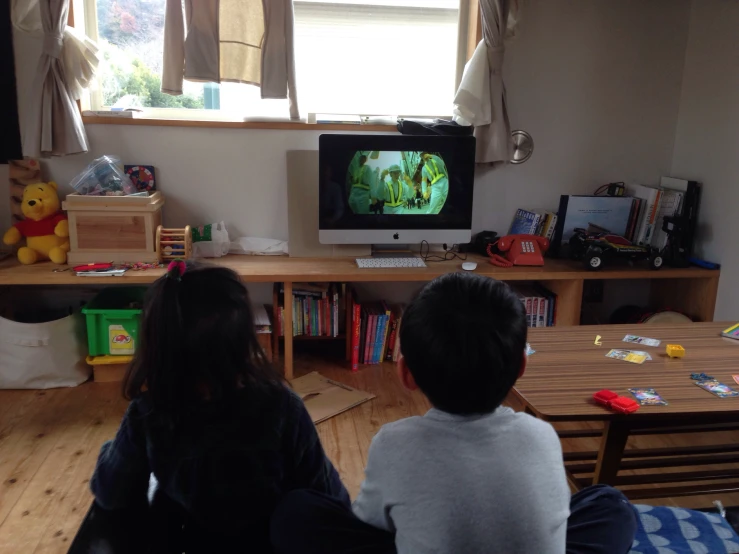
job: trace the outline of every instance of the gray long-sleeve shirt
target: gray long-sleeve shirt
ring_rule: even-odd
[[[355,514],[367,523],[396,533],[398,554],[462,553],[467,554],[561,554],[565,552],[566,526],[569,513],[570,494],[565,474],[561,447],[557,434],[550,425],[525,414],[501,406],[493,414],[478,416],[458,416],[433,409],[422,417],[412,417],[385,425],[373,439],[369,452],[365,480],[353,508]]]

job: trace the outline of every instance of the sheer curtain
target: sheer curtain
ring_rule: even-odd
[[[507,109],[506,90],[502,75],[506,39],[512,36],[519,14],[519,0],[480,0],[482,35],[483,39],[465,68],[461,84],[455,98],[455,122],[475,126],[474,134],[477,140],[477,147],[476,162],[488,164],[510,161],[512,154],[511,132]]]
[[[33,157],[44,156],[59,156],[84,152],[88,150],[87,138],[76,101],[80,96],[83,89],[88,86],[98,64],[97,49],[93,43],[67,26],[69,0],[13,0],[13,22],[18,30],[42,36],[43,46],[32,86],[28,92],[30,96],[27,112],[24,117],[22,127],[24,155]]]

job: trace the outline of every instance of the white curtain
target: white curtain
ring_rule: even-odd
[[[459,124],[475,126],[474,133],[477,140],[476,162],[487,164],[507,162],[511,159],[513,149],[506,100],[506,91],[502,76],[502,72],[505,49],[505,40],[512,35],[518,16],[519,0],[480,0],[482,34],[483,38],[472,57],[466,65],[461,83],[454,101],[454,118]]]
[[[80,96],[83,89],[89,86],[99,61],[96,44],[66,25],[69,11],[69,0],[13,0],[13,23],[18,30],[43,37],[43,47],[32,86],[28,92],[30,96],[27,111],[22,123],[23,149],[24,155],[32,157],[45,156],[60,156],[88,151],[87,138],[76,101]]]

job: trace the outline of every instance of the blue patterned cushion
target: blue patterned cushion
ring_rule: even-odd
[[[700,512],[692,510],[667,507],[656,507],[645,505],[633,505],[637,515],[638,526],[633,546],[629,554],[710,554],[739,553],[739,536],[723,518],[717,514]]]

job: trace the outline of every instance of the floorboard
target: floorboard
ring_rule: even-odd
[[[91,500],[88,485],[101,443],[114,436],[127,404],[121,397],[119,383],[88,383],[75,388],[40,391],[0,391],[0,554],[65,554]],[[377,395],[376,399],[319,424],[318,431],[325,450],[336,466],[352,496],[356,496],[360,486],[371,440],[383,424],[405,417],[423,414],[431,406],[419,392],[410,393],[401,387],[392,364],[367,367],[356,373],[348,372],[343,365],[319,357],[301,356],[296,359],[296,376],[314,371]],[[711,435],[679,435],[668,437],[634,437],[629,442],[628,448],[645,448],[702,444],[739,438],[736,434],[719,433]],[[656,504],[692,507],[709,507],[715,496],[657,499]],[[597,439],[591,438],[563,440],[563,450],[584,449],[597,450]],[[739,492],[717,497],[727,506],[739,505]],[[508,401],[515,410],[521,407],[509,397]]]

